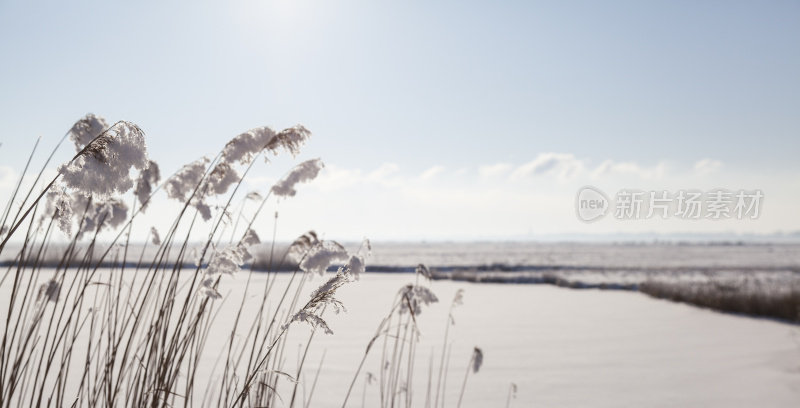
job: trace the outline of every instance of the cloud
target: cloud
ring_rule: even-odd
[[[397,174],[399,171],[399,166],[393,163],[385,163],[375,169],[365,174],[361,169],[348,169],[329,164],[323,169],[317,179],[310,184],[317,187],[321,190],[329,191],[336,190],[369,183],[373,184],[396,185],[401,178]]]
[[[658,179],[663,177],[667,166],[663,162],[651,167],[642,166],[633,162],[616,162],[612,160],[606,160],[597,167],[591,174],[592,179],[598,179],[614,175],[630,175],[637,176],[644,179]]]
[[[648,166],[633,162],[624,162],[607,160],[592,169],[587,162],[569,153],[557,153],[550,152],[538,154],[532,161],[517,166],[504,162],[480,165],[476,168],[479,179],[497,179],[513,181],[534,178],[551,178],[562,181],[573,180],[577,178],[588,180],[606,180],[617,177],[636,178],[644,180],[662,180],[665,176],[666,166],[663,162]],[[368,184],[394,187],[399,186],[415,186],[421,182],[431,180],[445,173],[447,168],[443,165],[433,165],[416,176],[403,172],[396,163],[387,162],[370,171],[353,168],[344,168],[329,164],[313,184],[322,190],[334,190]],[[460,168],[451,174],[464,175],[471,172],[469,168]],[[713,163],[701,165],[702,168],[718,166]]]
[[[428,180],[434,177],[438,174],[445,170],[445,167],[440,165],[436,165],[426,170],[420,175],[420,179],[424,180]]]
[[[511,177],[515,179],[552,174],[557,176],[561,179],[568,179],[573,177],[579,173],[584,167],[583,162],[571,154],[559,153],[541,153],[532,161],[520,166],[512,173]]]
[[[0,188],[4,188],[13,186],[17,180],[16,171],[15,173],[14,169],[8,166],[0,166]]]
[[[325,168],[321,171],[319,175],[310,185],[324,191],[331,191],[349,187],[359,182],[364,177],[360,169],[347,169],[336,166],[335,165],[327,164]]]
[[[580,185],[597,185],[611,197],[623,187],[656,191],[698,187],[692,179],[694,162],[646,162],[606,160],[593,161],[568,153],[534,153],[528,161],[475,163],[467,167],[444,161],[431,162],[414,170],[388,162],[367,167],[356,162],[340,162],[340,168],[331,163],[289,204],[281,204],[281,222],[278,234],[288,240],[310,228],[340,238],[356,240],[363,236],[380,239],[490,239],[494,237],[506,239],[531,236],[525,234],[645,232],[653,231],[680,232],[688,228],[708,231],[742,225],[755,231],[770,231],[784,226],[793,208],[787,198],[775,198],[773,202],[784,206],[773,213],[764,212],[758,222],[733,224],[689,223],[677,219],[663,220],[659,217],[632,223],[616,222],[611,215],[589,228],[575,216],[575,193]],[[798,197],[800,186],[787,181],[796,179],[785,176],[756,186],[790,197]],[[742,172],[732,168],[730,173],[713,175],[739,181]],[[738,186],[734,183],[720,182],[709,177],[708,184]],[[269,179],[265,178],[253,179],[267,189]],[[569,177],[569,182],[560,182],[560,177]],[[798,222],[794,220],[790,227],[796,229]],[[593,181],[592,175],[602,179]]]
[[[498,163],[496,164],[479,166],[478,171],[480,177],[484,178],[488,178],[497,177],[505,174],[510,171],[514,167],[510,164],[504,163]]]
[[[376,181],[384,181],[391,175],[395,173],[399,170],[399,165],[392,163],[384,163],[378,168],[370,173],[367,177],[369,180]]]
[[[717,171],[722,167],[722,161],[707,158],[697,161],[694,165],[694,170],[696,174],[701,175],[705,175],[713,173]]]
[[[569,153],[560,153],[549,152],[539,154],[535,159],[516,168],[511,174],[511,179],[522,179],[532,177],[543,177],[547,176],[554,177],[560,180],[569,180],[579,176],[587,175],[594,180],[615,175],[634,176],[643,179],[659,179],[663,177],[666,167],[664,163],[659,163],[653,166],[645,166],[632,162],[619,162],[612,160],[606,160],[591,172],[588,171],[588,165],[584,160],[580,159]]]

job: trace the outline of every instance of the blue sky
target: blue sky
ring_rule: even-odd
[[[331,1],[78,3],[0,1],[0,163],[8,180],[20,168],[37,135],[49,149],[77,118],[88,112],[136,122],[147,132],[149,152],[167,174],[204,154],[212,155],[231,137],[249,128],[266,124],[279,128],[302,122],[316,134],[301,158],[321,157],[329,166],[319,181],[281,208],[287,214],[286,237],[310,226],[352,239],[365,235],[386,239],[478,239],[523,238],[538,234],[640,232],[771,232],[800,229],[794,203],[800,200],[800,74],[800,2],[502,2],[379,2]],[[658,222],[581,224],[571,210],[576,189],[588,183],[613,191],[620,188],[761,188],[768,199],[762,219],[750,222]],[[251,187],[265,189],[292,164],[282,160],[256,169]],[[526,173],[520,167],[550,158],[553,171]],[[596,171],[605,162],[619,173]],[[558,168],[580,168],[569,178]],[[714,165],[704,170],[696,165],[703,160]]]

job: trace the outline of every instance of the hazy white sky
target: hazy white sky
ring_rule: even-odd
[[[800,2],[502,2],[376,2],[372,1],[142,2],[130,4],[0,1],[0,193],[7,195],[37,135],[49,150],[77,118],[88,112],[136,122],[147,132],[150,154],[167,174],[204,154],[213,156],[229,138],[251,127],[267,124],[279,128],[303,122],[315,135],[300,159],[320,157],[329,165],[322,176],[293,199],[280,204],[280,236],[290,238],[312,227],[334,238],[419,239],[492,239],[537,237],[541,234],[636,232],[768,232],[800,230],[796,207],[800,199],[800,75]],[[574,200],[577,189],[590,183],[612,193],[622,188],[657,189],[763,189],[765,196],[762,217],[756,221],[611,220],[586,225],[575,218]],[[266,190],[293,162],[281,159],[256,168],[247,188]],[[174,206],[150,215],[141,224],[164,225]],[[63,162],[72,150],[67,146],[56,157]],[[44,149],[34,162],[43,162]]]

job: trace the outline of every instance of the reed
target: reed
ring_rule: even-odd
[[[242,183],[261,157],[278,154],[296,155],[312,134],[301,125],[278,131],[262,126],[233,137],[213,158],[203,157],[184,166],[162,180],[160,166],[148,157],[144,132],[134,123],[122,120],[109,125],[104,118],[90,114],[76,122],[62,138],[28,186],[24,181],[39,145],[38,140],[0,218],[0,255],[5,259],[0,288],[8,295],[3,304],[4,322],[0,344],[0,407],[41,406],[222,407],[311,406],[324,361],[320,361],[308,390],[304,381],[307,357],[316,336],[334,333],[324,315],[345,310],[336,296],[337,289],[360,279],[372,247],[367,240],[352,254],[336,241],[322,240],[311,230],[287,246],[275,244],[279,217],[259,218],[270,199],[295,197],[299,184],[312,181],[325,166],[319,158],[298,163],[267,191],[242,193]],[[424,308],[439,300],[431,289],[431,272],[420,264],[413,284],[401,287],[369,343],[342,404],[346,406],[357,380],[363,377],[362,406],[369,386],[379,386],[382,407],[415,406],[415,365],[420,332],[417,321]],[[451,306],[438,367],[439,377],[434,379],[434,354],[430,354],[425,405],[439,406],[439,394],[446,386],[446,357],[452,344],[449,335],[453,308],[461,303],[463,292],[459,291]],[[148,226],[146,237],[131,237],[157,193],[181,204],[168,225]],[[301,347],[301,356],[294,370],[286,364],[288,333],[299,324],[309,324],[312,330]],[[77,154],[59,166],[53,179],[42,180],[52,157],[68,138]],[[361,376],[366,357],[377,344],[382,348],[381,367]],[[226,285],[233,275],[245,275],[244,293],[239,297],[227,296]],[[302,300],[313,275],[327,277],[306,302]],[[208,350],[211,337],[224,338],[223,349]],[[218,358],[210,371],[200,366],[206,356]],[[272,239],[263,241],[257,230],[267,224]],[[219,332],[217,323],[221,318],[231,323],[230,331]],[[233,305],[233,315],[219,316],[224,305]],[[278,271],[289,272],[282,285],[277,278]],[[264,272],[263,287],[252,277]],[[326,272],[333,266],[339,266],[336,274]],[[290,389],[292,394],[280,395],[280,389]],[[58,244],[57,233],[68,239]],[[6,245],[13,239],[17,248]],[[131,243],[144,242],[140,249]]]
[[[260,199],[261,204],[253,216],[245,216],[241,205],[230,237],[238,233],[241,239],[219,246],[223,231],[231,226],[229,210],[244,179],[260,155],[286,152],[295,156],[310,134],[302,125],[277,132],[263,126],[234,137],[214,159],[202,158],[182,168],[162,182],[158,165],[148,158],[143,130],[131,122],[119,121],[109,126],[104,118],[90,114],[78,121],[60,141],[26,192],[22,186],[38,142],[3,213],[0,255],[5,255],[12,237],[21,242],[0,283],[8,294],[0,355],[0,407],[41,406],[259,406],[276,398],[274,385],[282,376],[283,362],[271,357],[284,352],[282,340],[291,327],[282,312],[283,300],[299,297],[306,279],[290,279],[279,305],[272,314],[264,312],[272,287],[264,287],[259,313],[252,317],[242,313],[243,299],[224,356],[223,368],[214,378],[216,385],[197,394],[198,366],[220,309],[215,303],[226,302],[221,293],[228,275],[248,273],[247,297],[252,269],[243,273],[242,267],[253,259],[250,249],[261,242],[253,227],[268,197],[292,197],[298,184],[314,179],[323,165],[318,159],[299,164],[265,194],[248,194],[246,200]],[[160,191],[183,205],[162,233],[152,226],[140,253],[132,254],[131,230],[139,215],[146,211],[153,196]],[[295,276],[312,273],[299,264],[310,254],[316,254],[314,267],[326,269],[339,258],[320,255],[319,247],[342,247],[335,243],[316,239],[298,241],[283,250],[283,257],[274,266],[293,265]],[[77,154],[57,168],[57,175],[45,185],[40,181],[53,155],[67,137],[74,143]],[[190,239],[200,233],[197,221],[201,218],[212,223],[196,260],[190,253]],[[316,302],[333,302],[332,290],[321,290]],[[70,237],[67,245],[51,244],[57,232]],[[110,243],[100,243],[97,237],[107,230],[114,235]],[[221,196],[225,205],[212,207],[208,202]],[[241,326],[250,329],[245,336],[234,335]],[[265,271],[274,279],[271,256]],[[346,268],[341,284],[353,280]],[[358,272],[363,271],[363,259],[356,255]],[[315,310],[308,304],[298,312]]]
[[[754,316],[772,318],[793,322],[800,322],[800,286],[772,283],[768,281],[725,282],[712,280],[707,282],[674,282],[650,280],[639,285],[639,290],[652,297],[690,304],[719,311]]]

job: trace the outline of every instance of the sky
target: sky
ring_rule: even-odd
[[[278,237],[289,239],[311,228],[338,239],[427,240],[498,240],[621,234],[776,234],[800,230],[797,204],[800,200],[800,23],[800,3],[791,1],[755,2],[720,1],[502,2],[251,1],[209,2],[29,2],[0,0],[0,194],[8,197],[38,136],[43,139],[33,161],[36,168],[75,121],[88,112],[137,123],[146,133],[149,154],[167,175],[203,155],[214,156],[232,136],[264,124],[278,129],[301,123],[315,133],[298,158],[282,157],[256,166],[245,182],[246,190],[265,191],[299,160],[321,157],[327,166],[317,180],[301,187],[295,198],[270,203],[269,212],[279,211]],[[577,219],[575,205],[577,191],[590,184],[612,197],[620,190],[762,190],[764,198],[758,219],[697,220],[667,219],[617,220],[610,216],[589,224]],[[158,196],[154,212],[146,214],[138,228],[166,228],[179,205]],[[74,151],[66,145],[57,152],[49,174]],[[270,217],[265,217],[260,229],[272,231]]]

